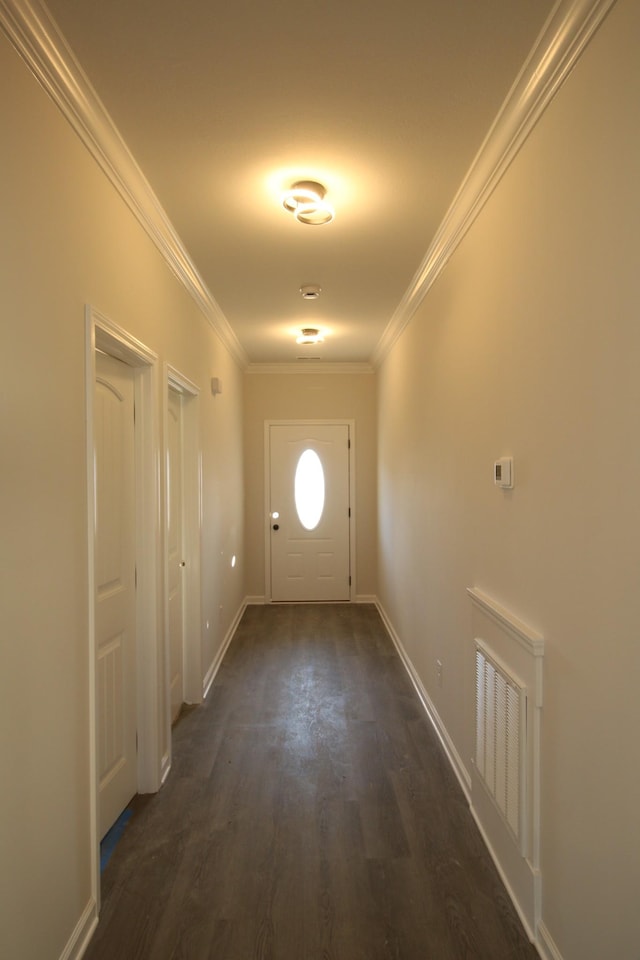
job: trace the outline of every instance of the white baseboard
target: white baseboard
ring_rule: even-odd
[[[169,775],[171,768],[171,758],[170,753],[171,752],[167,751],[162,758],[161,765],[160,775],[160,779],[161,787],[165,783]]]
[[[359,604],[377,604],[377,597],[374,595],[356,595],[353,602]],[[247,596],[245,599],[245,606],[254,605],[263,605],[270,602],[263,596],[257,596]]]
[[[448,758],[452,768],[469,803],[471,798],[471,777],[447,731],[445,726],[424,687],[420,678],[393,627],[391,622],[379,600],[375,600],[376,606],[418,695]]]
[[[472,804],[470,804],[470,810],[485,845],[490,855],[502,882],[516,911],[524,929],[531,943],[535,944],[536,940],[535,933],[524,911],[521,906],[510,881],[502,866],[500,859],[497,854],[483,825],[481,820]]]
[[[504,874],[483,828],[476,815],[471,800],[471,777],[453,743],[433,703],[427,693],[387,614],[379,600],[374,598],[379,613],[438,737],[469,804],[471,812],[479,829],[484,842],[526,931],[542,960],[563,960],[562,956],[542,921],[538,923],[536,931],[532,931]]]
[[[98,923],[98,913],[96,900],[91,898],[84,910],[74,930],[72,935],[59,959],[62,960],[80,960],[85,953]]]
[[[215,657],[205,675],[203,682],[203,699],[206,699],[225,654],[234,635],[247,605],[247,601],[244,600],[235,616]]]
[[[539,922],[537,932],[537,939],[535,944],[542,960],[563,960],[562,956],[559,950],[544,924],[545,923]]]

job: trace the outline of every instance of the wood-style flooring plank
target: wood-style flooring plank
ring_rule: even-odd
[[[157,796],[134,798],[133,815],[102,878],[102,916],[85,960],[328,960],[535,960],[537,955],[526,936],[479,835],[462,792],[375,608],[367,605],[313,604],[249,607],[245,613],[204,705],[184,710],[173,732],[173,764],[167,783]]]

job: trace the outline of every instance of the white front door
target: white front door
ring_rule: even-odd
[[[348,424],[270,424],[269,431],[270,503],[269,507],[270,539],[271,594],[272,601],[345,601],[350,599],[350,461]]]
[[[169,674],[171,715],[172,723],[178,717],[184,698],[183,689],[184,593],[183,582],[185,566],[183,542],[183,399],[178,391],[168,388],[167,502],[168,515],[167,520],[169,635]]]
[[[97,686],[97,716],[100,834],[102,838],[137,791],[136,702],[135,496],[134,407],[134,370],[120,361],[98,352],[96,356],[94,423],[96,500],[95,567],[96,576],[95,619]]]

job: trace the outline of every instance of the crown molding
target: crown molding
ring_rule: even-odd
[[[302,362],[295,361],[278,363],[250,363],[245,368],[245,374],[251,375],[259,374],[263,375],[284,374],[290,375],[325,374],[374,374],[374,367],[369,362],[330,362],[306,360]]]
[[[37,0],[0,0],[0,24],[6,35],[59,108],[160,251],[173,273],[183,284],[240,367],[253,366],[222,311],[200,275],[152,189],[46,7]],[[374,368],[384,360],[497,185],[558,89],[562,85],[616,0],[559,0],[552,12],[483,143],[436,234],[421,265],[395,311],[370,359]],[[341,372],[366,372],[343,369],[350,364],[324,365],[322,372],[339,372],[330,366],[342,367]],[[305,362],[305,370],[311,372],[311,362]]]
[[[35,0],[0,0],[0,26],[35,76],[52,98],[159,250],[174,274],[188,291],[224,345],[242,368],[248,364],[248,357],[219,306],[205,284],[159,201],[45,5]]]
[[[415,313],[423,299],[468,231],[511,163],[558,90],[565,81],[616,0],[559,0],[553,10],[499,112],[443,220],[420,266],[387,326],[371,357],[372,365],[379,366],[388,354]]]

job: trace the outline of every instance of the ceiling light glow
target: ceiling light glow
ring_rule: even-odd
[[[282,196],[282,205],[286,211],[292,213],[297,221],[309,225],[320,225],[331,222],[335,216],[334,209],[325,201],[326,189],[321,183],[313,181],[298,181]]]
[[[300,333],[296,339],[296,343],[300,345],[312,345],[324,342],[324,337],[321,331],[318,328],[306,327],[300,331]]]
[[[282,198],[282,202],[285,209],[289,212],[295,212],[299,206],[310,204],[315,205],[322,203],[324,196],[326,192],[322,185],[318,184],[313,181],[300,181],[293,184],[290,190],[286,191]]]

